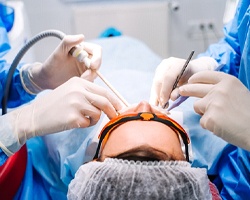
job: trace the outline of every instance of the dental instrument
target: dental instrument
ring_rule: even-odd
[[[172,105],[168,107],[167,110],[168,112],[174,108],[178,106],[190,97],[188,96],[180,96],[172,103],[174,104],[170,104]],[[224,65],[222,65],[222,64],[218,66],[215,70],[215,71],[219,71]]]
[[[68,52],[74,57],[78,59],[77,60],[80,62],[83,62],[88,69],[90,69],[90,59],[88,58],[88,54],[83,48],[81,45],[78,45],[74,47]],[[129,105],[128,103],[119,93],[107,80],[98,70],[95,70],[95,72],[98,76],[113,92],[123,103],[127,108]]]
[[[177,77],[174,84],[173,85],[172,91],[176,88],[178,83],[180,80],[180,79],[182,76],[190,61],[194,53],[194,51],[191,51],[191,52],[183,67],[182,68],[182,69],[180,73]],[[166,102],[163,107],[164,110],[168,104],[168,102]]]

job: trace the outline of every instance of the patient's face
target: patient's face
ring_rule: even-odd
[[[112,131],[106,144],[104,147],[100,157],[100,161],[102,161],[106,158],[110,157],[114,158],[118,158],[132,160],[147,160],[145,161],[154,160],[185,160],[181,147],[179,139],[176,133],[170,128],[164,124],[159,122],[153,121],[129,121],[119,126]],[[157,108],[152,106],[146,102],[142,102],[135,106],[131,107],[126,110],[121,114],[127,114],[143,112],[151,112],[157,114],[161,113]]]

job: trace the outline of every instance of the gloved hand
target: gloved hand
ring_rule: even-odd
[[[171,100],[175,100],[178,96],[178,88],[176,88],[172,93],[172,89],[175,81],[177,77],[180,73],[186,61],[186,60],[178,58],[172,57],[163,60],[157,68],[154,76],[153,83],[151,89],[150,100],[150,104],[158,106],[158,105],[163,106],[169,101],[169,97]],[[200,57],[200,58],[192,60],[188,65],[179,82],[178,86],[180,86],[187,83],[187,81],[194,73],[205,70],[214,70],[218,65],[218,64],[213,58],[207,57]]]
[[[41,95],[30,104],[12,111],[3,116],[5,119],[3,128],[8,130],[1,130],[0,138],[0,147],[5,146],[5,152],[7,148],[10,152],[8,153],[17,151],[29,138],[53,133],[75,128],[82,128],[94,125],[98,122],[102,110],[110,119],[116,116],[116,111],[122,109],[123,104],[111,93],[105,89],[89,81],[82,79],[84,78],[73,77],[65,83],[53,90]],[[5,142],[3,138],[8,138]],[[1,136],[5,132],[5,136]]]
[[[70,49],[80,43],[84,50],[89,54],[90,64],[90,69],[99,69],[101,62],[102,51],[100,46],[92,43],[83,42],[85,36],[81,35],[66,35],[60,44],[44,63],[40,63],[28,64],[22,67],[21,72],[21,77],[23,85],[27,92],[32,94],[36,94],[41,91],[45,89],[53,89],[57,87],[72,77],[76,76],[80,77],[82,74],[87,80],[93,81],[97,74],[92,71],[87,69],[83,62],[79,62],[76,58],[69,54]],[[83,74],[86,70],[88,71],[83,75]]]
[[[181,86],[179,89],[180,95],[185,96],[192,96],[202,98],[195,102],[194,109],[197,113],[201,115],[200,123],[202,127],[211,131],[218,136],[230,143],[243,148],[250,151],[250,126],[249,122],[250,116],[250,92],[236,77],[226,74],[222,72],[217,72],[201,72],[197,73],[190,78],[187,85]]]

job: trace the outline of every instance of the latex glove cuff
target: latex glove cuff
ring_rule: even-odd
[[[12,155],[20,149],[26,141],[26,139],[19,139],[18,135],[16,133],[15,135],[14,126],[11,124],[14,123],[10,121],[9,117],[12,117],[7,114],[1,117],[1,120],[0,125],[1,123],[0,132],[0,147],[7,156],[11,156]]]
[[[40,87],[33,81],[34,79],[31,72],[31,68],[39,66],[43,65],[42,64],[37,62],[32,64],[27,64],[23,66],[20,70],[20,74],[21,82],[23,86],[23,87],[27,93],[34,95],[38,94],[40,92],[44,90]]]

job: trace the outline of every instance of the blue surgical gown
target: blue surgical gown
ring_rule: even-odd
[[[211,56],[220,64],[225,64],[223,71],[238,77],[247,88],[250,89],[250,32],[249,28],[250,18],[250,0],[240,0],[236,12],[234,19],[224,27],[224,31],[225,37],[216,44],[211,45],[205,53],[198,55],[201,56]],[[250,195],[250,152],[244,150],[229,144],[225,149],[217,165],[218,173],[218,177],[214,181],[219,189],[223,199],[234,199],[232,200],[241,199],[249,199]]]

